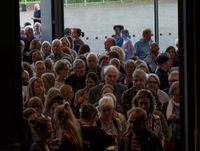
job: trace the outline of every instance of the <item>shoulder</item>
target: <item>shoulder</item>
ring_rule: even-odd
[[[30,151],[43,151],[43,149],[42,149],[40,144],[36,142],[32,144],[29,150]]]
[[[100,85],[97,85],[91,88],[90,89],[89,91],[91,92],[101,90],[101,89],[103,86],[103,84],[98,84]]]
[[[116,86],[117,87],[124,90],[127,90],[127,86],[123,84],[119,83],[117,83]]]
[[[152,115],[153,119],[158,120],[160,120],[160,116],[161,112],[157,111]]]
[[[158,91],[158,95],[161,97],[169,100],[169,97],[167,93],[162,90],[159,89]]]
[[[159,137],[153,132],[149,130],[146,131],[147,136],[147,140],[151,142],[154,141],[156,141],[160,142],[159,139]]]
[[[124,91],[124,95],[128,95],[130,92],[131,94],[136,91],[135,88],[136,87],[132,87]]]
[[[76,95],[80,95],[84,93],[85,89],[86,88],[82,89],[79,89],[76,93]]]
[[[113,119],[112,117],[113,123],[117,130],[121,131],[122,127],[121,125],[121,121],[117,118],[113,117]]]

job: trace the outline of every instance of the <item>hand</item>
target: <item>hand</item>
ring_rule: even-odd
[[[60,139],[59,138],[55,138],[55,139],[50,140],[48,143],[50,150],[54,151],[58,151],[59,149],[59,145]]]
[[[176,114],[171,114],[169,118],[167,119],[173,121],[177,119],[177,118]]]

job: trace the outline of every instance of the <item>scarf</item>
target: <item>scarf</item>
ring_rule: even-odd
[[[174,106],[175,106],[179,107],[180,105],[180,104],[173,101],[173,99],[171,99],[168,104],[166,112],[166,114],[167,120],[170,116],[171,115],[173,114],[173,110]]]

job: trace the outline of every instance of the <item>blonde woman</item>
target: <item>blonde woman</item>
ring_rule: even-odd
[[[118,119],[113,116],[115,107],[113,98],[108,96],[103,96],[99,101],[98,112],[99,110],[99,117],[96,122],[97,126],[103,130],[108,134],[112,136],[115,140],[115,144],[111,147],[114,147],[110,150],[116,151],[119,151],[120,141],[121,138],[120,137],[122,129],[121,123]]]
[[[57,126],[59,130],[59,135],[61,139],[60,145],[59,147],[59,151],[67,151],[65,150],[74,151],[81,151],[82,149],[82,140],[79,129],[79,125],[74,116],[70,107],[69,103],[66,102],[64,105],[60,105],[56,107],[55,112],[55,119]]]
[[[27,101],[29,101],[29,99],[33,97],[33,96],[37,96],[41,99],[43,104],[45,104],[45,100],[46,98],[45,94],[45,90],[43,82],[41,78],[37,77],[33,77],[29,80],[28,89],[28,97]],[[27,103],[29,102],[25,102]]]

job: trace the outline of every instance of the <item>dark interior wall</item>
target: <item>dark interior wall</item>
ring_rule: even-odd
[[[19,39],[20,39],[19,32],[19,1],[5,1],[1,3],[2,9],[0,9],[1,19],[0,27],[1,33],[1,45],[0,50],[1,54],[0,65],[1,74],[0,79],[1,87],[0,91],[1,96],[0,107],[0,150],[6,146],[11,144],[15,144],[20,142],[21,127],[22,117],[22,110],[21,93],[22,95],[21,86],[21,78],[20,80],[21,74],[20,58]]]
[[[179,28],[180,50],[180,58],[181,62],[180,71],[180,78],[181,92],[183,97],[181,107],[181,128],[182,150],[188,151],[192,150],[199,151],[200,149],[200,109],[199,111],[200,105],[200,90],[199,85],[200,85],[199,81],[200,75],[199,76],[200,66],[200,39],[199,35],[200,35],[198,10],[200,5],[198,0],[192,0],[194,1],[186,0],[179,0]]]
[[[19,12],[18,1],[4,1],[2,6],[6,9],[0,9],[1,19],[0,27],[1,33],[1,57],[0,61],[1,73],[1,88],[0,121],[0,150],[5,150],[6,146],[10,146],[11,144],[15,144],[20,143],[22,134],[22,113],[21,90],[21,68],[20,61],[19,38]],[[181,77],[181,91],[183,95],[184,101],[182,108],[182,121],[181,125],[182,129],[183,150],[187,151],[194,150],[199,151],[200,140],[199,136],[200,124],[200,100],[199,78],[200,62],[200,43],[199,18],[197,14],[199,6],[198,0],[179,0],[179,28],[180,50],[182,50],[180,53],[180,57],[182,64],[180,68],[181,70],[180,79]]]

